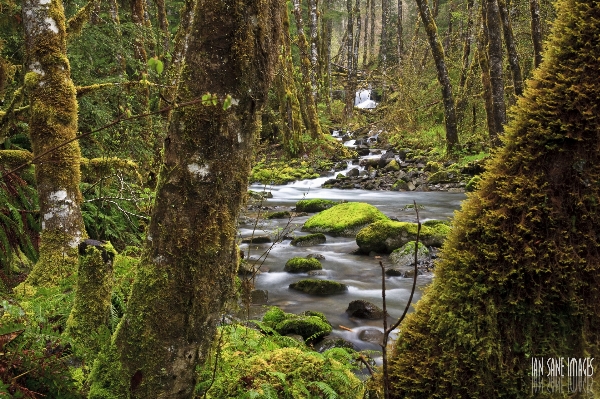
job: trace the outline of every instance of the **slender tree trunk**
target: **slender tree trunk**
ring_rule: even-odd
[[[458,144],[458,136],[456,114],[451,82],[450,81],[445,61],[445,57],[442,45],[438,37],[436,24],[427,4],[426,0],[416,0],[421,18],[426,29],[427,34],[432,53],[436,66],[438,80],[441,86],[444,107],[447,149],[449,153],[453,152]]]
[[[506,45],[507,53],[513,81],[515,96],[522,96],[524,88],[523,82],[523,78],[520,66],[518,53],[508,10],[506,0],[498,0],[498,4],[502,23],[504,40]]]
[[[312,138],[320,138],[322,133],[318,117],[314,95],[310,78],[311,62],[309,54],[308,44],[304,32],[304,28],[300,0],[293,0],[297,34],[297,43],[300,54],[300,60],[302,76],[301,87],[302,85],[302,103],[304,103],[306,124]]]
[[[346,47],[347,59],[346,93],[345,96],[345,110],[344,114],[345,122],[348,122],[352,116],[353,112],[355,95],[353,91],[354,50],[354,13],[352,0],[346,0],[347,16],[347,28],[346,30],[348,39]]]
[[[362,25],[360,9],[360,0],[356,0],[354,9],[355,13],[356,23],[356,30],[354,42],[354,47],[353,51],[354,55],[354,59],[353,63],[355,78],[358,70],[358,65],[360,46],[360,37]]]
[[[481,77],[483,90],[482,95],[484,102],[488,130],[490,139],[491,138],[497,137],[498,134],[494,120],[493,113],[493,103],[491,83],[489,61],[487,49],[488,45],[487,34],[487,27],[486,8],[481,6],[481,26],[478,38],[478,60],[481,71]]]
[[[325,0],[321,18],[322,28],[320,37],[319,68],[322,83],[321,90],[322,90],[321,97],[325,99],[328,111],[331,115],[331,45],[333,29],[333,22],[330,14],[331,6],[331,0]]]
[[[169,27],[166,10],[165,0],[154,0],[157,8],[157,19],[160,32],[162,36],[159,41],[161,46],[160,51],[161,56],[170,52],[170,36]],[[163,58],[163,62],[166,62],[167,60]],[[165,68],[169,65],[165,64]]]
[[[214,93],[218,102],[217,106],[197,104],[174,111],[165,144],[163,163],[159,177],[155,205],[149,228],[147,248],[139,266],[126,313],[116,331],[110,346],[97,360],[91,375],[90,398],[193,398],[197,366],[205,360],[226,300],[231,297],[239,255],[235,243],[237,217],[246,192],[253,145],[260,123],[259,112],[266,99],[279,53],[282,7],[275,1],[250,2],[198,0],[186,55],[186,66],[178,95],[182,103],[197,100],[203,93]],[[231,107],[225,110],[224,101],[231,97]]]
[[[370,14],[370,32],[369,47],[370,51],[369,56],[369,63],[372,63],[374,59],[375,49],[375,1],[377,0],[371,0],[370,3],[370,10],[366,12]]]
[[[398,65],[400,65],[402,61],[403,57],[404,46],[403,37],[403,0],[398,0],[397,4],[398,8],[397,15],[397,47]]]
[[[81,194],[79,189],[80,177],[80,150],[77,140],[55,150],[51,149],[75,138],[77,132],[78,112],[75,88],[70,76],[70,66],[66,54],[65,16],[62,1],[58,0],[47,1],[23,0],[22,11],[28,72],[25,76],[25,87],[30,103],[30,116],[29,127],[34,156],[39,156],[51,150],[49,154],[40,159],[35,169],[42,224],[39,260],[28,277],[27,282],[34,285],[54,285],[59,279],[75,272],[78,264],[77,245],[86,234],[80,208]]]
[[[531,34],[533,43],[534,59],[534,67],[537,68],[541,64],[542,58],[542,33],[541,24],[540,9],[539,0],[529,0],[530,7],[531,23]]]
[[[463,91],[462,90],[465,86],[467,77],[467,73],[469,69],[469,64],[471,49],[473,38],[473,14],[474,0],[468,0],[467,5],[467,24],[464,37],[463,38],[464,41],[462,59],[462,66],[460,75],[459,80],[459,90]]]
[[[389,27],[391,18],[390,17],[390,0],[382,0],[382,23],[380,41],[379,57],[380,63],[384,70],[387,66],[387,59],[389,55],[388,51],[389,49],[389,37],[390,31]]]
[[[500,13],[497,0],[486,0],[487,35],[488,43],[488,48],[493,106],[493,118],[496,132],[499,136],[503,131],[503,127],[506,122],[506,108],[504,96],[504,85],[502,47],[502,31],[500,17]],[[496,145],[499,144],[498,137],[491,136],[492,144]]]
[[[310,59],[311,63],[310,78],[312,87],[313,95],[316,99],[318,93],[317,82],[318,56],[317,46],[318,40],[317,33],[318,21],[317,4],[317,0],[308,0],[309,18],[310,44]]]
[[[368,46],[369,40],[368,42],[369,24],[369,15],[370,5],[372,0],[366,0],[365,23],[365,27],[363,39],[363,50],[362,65],[364,69],[367,65],[368,61],[368,56],[369,50]]]
[[[451,1],[448,6],[448,25],[444,42],[444,50],[448,57],[451,52],[452,48],[452,40],[453,28],[454,28],[453,24],[454,20],[453,15],[455,7],[454,3],[455,2]]]

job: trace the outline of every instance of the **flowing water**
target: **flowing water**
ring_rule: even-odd
[[[380,349],[377,345],[364,342],[357,337],[363,329],[376,328],[382,331],[382,320],[366,320],[347,317],[345,310],[350,302],[357,299],[364,299],[382,307],[381,290],[381,270],[379,261],[389,264],[386,256],[380,257],[352,254],[358,247],[354,238],[327,236],[327,243],[306,248],[291,246],[287,239],[273,247],[260,270],[267,270],[256,277],[255,288],[268,291],[269,305],[275,305],[290,313],[298,313],[308,310],[322,311],[334,327],[333,335],[342,337],[352,342],[360,349]],[[450,219],[466,195],[458,193],[436,192],[403,192],[326,189],[319,188],[331,176],[318,179],[299,181],[288,185],[267,187],[274,197],[264,201],[263,205],[283,210],[292,208],[298,200],[315,198],[364,202],[374,205],[386,215],[402,221],[417,221],[414,209],[403,210],[404,206],[416,203],[423,207],[419,212],[420,220],[437,219]],[[349,286],[349,290],[343,294],[321,297],[305,294],[288,288],[290,283],[307,278],[307,274],[293,274],[282,271],[288,259],[298,256],[304,257],[309,254],[320,254],[326,257],[322,262],[324,275],[311,277],[335,280]],[[392,321],[397,319],[403,312],[411,291],[413,278],[386,277],[386,304]],[[305,235],[300,230],[302,225],[310,216],[294,218],[291,222],[286,219],[262,221],[253,235],[272,234],[279,229],[295,228],[291,235]],[[243,244],[241,249],[252,258],[258,258],[272,244]],[[432,276],[418,276],[413,305],[420,297],[423,289],[431,280]],[[240,236],[249,236],[253,234],[253,225],[241,225]],[[250,189],[261,192],[266,187],[254,185]],[[348,332],[344,327],[352,329]],[[348,170],[353,166],[349,163]]]

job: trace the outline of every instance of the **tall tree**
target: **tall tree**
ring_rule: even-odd
[[[317,96],[318,92],[317,85],[318,54],[317,43],[318,45],[318,23],[317,0],[308,0],[309,22],[310,44],[310,59],[311,63],[310,76],[311,84],[312,86],[313,96]]]
[[[547,378],[542,388],[532,379],[532,359],[568,357],[579,359],[593,356],[600,351],[600,260],[597,227],[600,222],[597,199],[600,195],[600,120],[598,116],[600,61],[600,2],[596,0],[560,0],[557,4],[557,16],[544,60],[518,102],[513,119],[506,128],[505,145],[490,162],[475,194],[467,199],[453,221],[453,229],[444,246],[434,281],[402,326],[392,362],[393,398],[529,398],[538,394],[545,397],[586,397],[585,391],[567,393],[567,386],[556,385],[553,394]],[[573,387],[585,382],[585,376],[578,374],[578,381],[563,379]],[[586,382],[598,382],[597,373]]]
[[[278,1],[198,0],[186,53],[184,70],[178,95],[181,103],[196,102],[174,112],[164,147],[164,156],[158,180],[156,200],[148,232],[147,247],[137,272],[127,310],[108,348],[98,357],[91,375],[90,398],[193,398],[197,366],[204,361],[211,345],[224,304],[231,296],[239,257],[235,242],[237,217],[246,192],[253,145],[260,122],[259,112],[266,99],[277,61],[281,35],[282,4]],[[201,103],[197,102],[203,93],[209,93]]]
[[[345,107],[344,118],[347,122],[352,116],[355,98],[353,81],[354,77],[354,15],[353,0],[346,0],[347,18],[347,23],[346,30],[347,40],[346,44],[347,62],[346,90],[345,97]]]
[[[534,67],[538,67],[541,63],[542,59],[542,34],[541,21],[539,0],[529,0],[530,7],[531,23],[531,34],[533,45],[534,63]]]
[[[503,127],[506,122],[506,107],[504,95],[504,87],[502,47],[502,32],[498,0],[486,0],[485,6],[486,10],[487,34],[490,77],[493,106],[492,110],[493,114],[493,121],[495,129],[495,136],[490,131],[490,138],[494,146],[500,143],[497,136],[503,132]]]
[[[58,147],[75,138],[77,131],[78,110],[76,98],[76,90],[71,79],[69,62],[66,55],[66,38],[64,8],[61,0],[25,0],[22,5],[23,24],[26,38],[27,72],[25,76],[25,87],[30,103],[30,136],[35,156],[43,156],[36,165],[36,180],[42,219],[42,228],[39,260],[28,277],[28,282],[35,285],[48,285],[75,271],[77,266],[77,244],[86,235],[80,208],[81,194],[79,189],[80,177],[80,150],[77,141]]]
[[[403,56],[404,47],[403,32],[403,0],[398,0],[397,5],[398,8],[397,13],[397,50],[398,64],[401,64]]]
[[[367,66],[368,60],[368,56],[369,50],[368,46],[369,42],[368,40],[369,28],[369,12],[371,1],[372,0],[367,0],[366,2],[365,21],[365,25],[364,23],[365,29],[363,38],[363,53],[362,62],[363,68]]]
[[[508,9],[506,0],[498,0],[498,3],[502,25],[504,41],[506,46],[508,56],[508,60],[510,67],[512,76],[514,91],[516,96],[521,96],[523,92],[524,88],[523,78],[520,66],[516,43],[513,32],[512,25],[510,18],[510,14]]]
[[[455,106],[450,79],[448,74],[443,47],[437,33],[437,27],[434,20],[426,0],[416,0],[419,10],[420,15],[426,30],[433,57],[436,65],[438,81],[441,85],[444,108],[447,148],[448,152],[452,152],[458,144],[458,132]]]

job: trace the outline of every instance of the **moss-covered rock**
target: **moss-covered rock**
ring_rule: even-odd
[[[275,326],[275,330],[281,335],[296,334],[301,336],[306,340],[310,338],[314,339],[331,333],[332,329],[331,325],[323,321],[319,316],[296,316],[298,317],[288,318],[282,321]]]
[[[324,210],[328,209],[338,204],[336,201],[327,200],[321,199],[310,199],[306,200],[301,200],[296,203],[296,212],[307,212],[311,213],[320,212]]]
[[[287,219],[291,218],[291,215],[289,211],[279,211],[275,212],[269,213],[265,216],[265,219]]]
[[[320,295],[330,295],[342,293],[347,291],[348,287],[344,284],[337,282],[329,280],[311,279],[305,279],[289,285],[289,288],[301,291],[309,294]]]
[[[279,323],[287,318],[289,316],[284,311],[277,307],[273,306],[274,307],[270,307],[263,317],[262,321],[268,325],[273,327]]]
[[[374,223],[364,228],[357,234],[356,241],[362,253],[368,253],[372,251],[384,253],[390,253],[394,250],[401,247],[410,241],[415,241],[418,227],[416,223],[402,222],[388,220]],[[438,224],[437,226],[431,227],[422,225],[419,240],[423,245],[437,247],[441,246],[451,227],[444,224]]]
[[[302,229],[303,231],[327,233],[332,235],[343,236],[353,236],[364,227],[374,222],[384,220],[389,220],[386,216],[375,207],[365,203],[352,202],[337,205],[318,214],[313,216],[307,220]]]
[[[291,273],[304,273],[313,270],[321,270],[322,266],[319,260],[312,258],[309,259],[301,257],[295,257],[288,260],[285,265],[284,270]]]
[[[355,317],[357,318],[374,320],[383,318],[384,313],[382,309],[370,302],[363,300],[356,300],[351,302],[346,310],[350,317]]]
[[[392,159],[384,168],[385,171],[399,171],[400,169],[400,167],[398,163],[395,159]]]
[[[389,258],[392,263],[397,266],[402,266],[414,264],[415,246],[415,241],[410,241],[404,245],[400,248],[396,249],[391,253]],[[420,262],[428,259],[429,255],[429,251],[427,247],[420,242],[419,242],[418,246],[417,257],[417,261]]]
[[[308,246],[312,246],[325,243],[326,239],[325,235],[321,233],[315,233],[309,234],[304,236],[296,237],[291,241],[291,245],[296,246],[303,247]]]
[[[448,183],[457,182],[460,180],[458,174],[454,172],[448,171],[439,171],[430,175],[428,179],[428,183],[431,184]]]

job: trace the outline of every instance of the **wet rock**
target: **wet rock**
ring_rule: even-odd
[[[414,264],[415,246],[415,241],[410,241],[401,247],[393,251],[390,255],[389,260],[396,266],[406,266]],[[419,242],[417,254],[417,262],[422,262],[429,258],[429,251],[427,247],[420,242]]]
[[[310,234],[294,238],[291,242],[291,245],[299,247],[305,247],[318,245],[326,243],[326,238],[324,234],[320,233]]]
[[[355,317],[357,318],[374,320],[383,318],[383,310],[374,304],[370,302],[363,300],[356,300],[351,302],[346,310],[350,317]]]
[[[414,269],[410,269],[412,270],[406,270],[403,275],[404,278],[414,278]],[[417,276],[420,275],[424,274],[423,273],[421,270],[417,269]]]
[[[302,229],[303,231],[327,233],[331,235],[340,236],[354,236],[362,227],[379,220],[387,220],[387,217],[375,207],[365,203],[354,202],[340,204],[317,214],[307,220]]]
[[[291,215],[289,211],[276,211],[278,212],[268,213],[265,217],[265,218],[270,220],[273,219],[288,219],[292,216]]]
[[[352,169],[346,173],[346,176],[349,177],[358,177],[360,172],[358,168],[354,168]]]
[[[391,277],[399,277],[404,276],[404,272],[401,270],[395,268],[391,268],[386,270],[385,274]]]
[[[350,342],[338,337],[326,336],[320,343],[315,346],[315,350],[320,353],[322,353],[329,349],[336,348],[346,348],[355,350],[356,349],[353,343]]]
[[[393,151],[389,150],[379,158],[378,162],[378,166],[381,168],[385,167],[386,165],[394,159],[395,159],[395,155]]]
[[[372,328],[373,329],[366,329],[360,332],[359,335],[359,339],[365,342],[368,342],[380,345],[382,344],[384,334],[380,330]]]
[[[255,244],[268,243],[272,242],[271,237],[267,235],[257,235],[259,236],[246,237],[242,238],[242,243],[250,243]]]
[[[289,288],[301,291],[309,294],[318,295],[330,295],[342,293],[346,292],[349,288],[344,284],[330,280],[310,279],[305,279],[289,285]]]
[[[305,257],[308,259],[313,258],[320,260],[325,260],[325,256],[321,254],[309,254]]]
[[[301,200],[297,202],[295,206],[297,212],[308,212],[313,213],[320,212],[324,210],[328,209],[338,204],[338,202],[333,201],[329,200],[319,199],[309,199],[307,200]],[[335,182],[337,180],[332,180]]]
[[[268,303],[268,291],[266,290],[253,290],[250,295],[250,299],[252,304],[264,304]]]
[[[314,270],[321,270],[322,266],[319,260],[312,258],[309,259],[300,257],[294,257],[287,261],[284,267],[284,271],[291,273],[303,273]]]

